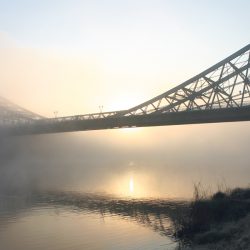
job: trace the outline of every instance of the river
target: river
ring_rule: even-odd
[[[250,135],[249,129],[249,123],[229,123],[223,124],[166,127],[142,129],[95,131],[80,133],[29,136],[9,138],[4,137],[0,139],[0,250],[68,249],[70,250],[87,249],[174,249],[178,246],[173,237],[173,224],[175,217],[182,213],[182,201],[192,198],[194,184],[201,183],[206,191],[241,186],[246,186],[249,182],[249,152],[248,147]]]
[[[172,218],[186,206],[180,201],[124,199],[115,197],[92,194],[86,194],[54,192],[42,192],[44,193],[20,194],[10,194],[1,196],[0,207],[0,234],[1,250],[23,250],[46,249],[60,250],[64,249],[71,250],[85,249],[90,250],[105,250],[120,249],[129,250],[140,249],[144,250],[163,249],[175,249],[178,245],[173,236],[173,227]]]

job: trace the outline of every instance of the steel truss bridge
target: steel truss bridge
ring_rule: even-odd
[[[1,131],[5,131],[10,134],[18,135],[50,133],[108,129],[134,127],[173,125],[185,124],[208,123],[243,121],[250,121],[250,43],[248,45],[206,70],[190,79],[158,96],[141,104],[126,110],[113,111],[63,117],[51,118],[46,118],[25,109],[14,104],[3,98],[0,98],[0,125]]]

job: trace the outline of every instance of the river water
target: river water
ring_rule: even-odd
[[[152,200],[120,199],[106,196],[90,194],[62,193],[53,193],[40,193],[25,195],[2,195],[0,205],[0,250],[22,250],[47,249],[60,250],[64,249],[71,250],[85,249],[89,250],[134,249],[150,250],[157,249],[175,249],[178,245],[173,236],[173,227],[172,218],[184,207],[181,202],[174,201]]]
[[[175,249],[178,245],[173,236],[173,225],[177,216],[183,213],[183,203],[175,199],[187,200],[192,198],[194,184],[201,183],[209,193],[212,190],[248,185],[250,173],[249,163],[250,157],[248,147],[250,135],[249,128],[249,123],[230,123],[226,125],[220,124],[170,127],[128,130],[102,131],[83,133],[32,136],[9,138],[0,138],[0,250],[67,249],[71,250],[86,249],[108,249]],[[60,192],[33,193],[33,190],[60,190]],[[100,193],[112,194],[112,196],[100,195]],[[9,190],[19,190],[19,194],[13,192]]]

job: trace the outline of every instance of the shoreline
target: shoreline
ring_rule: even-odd
[[[219,191],[212,195],[207,195],[201,194],[201,191],[195,187],[195,198],[190,204],[188,212],[176,220],[176,231],[175,236],[180,242],[180,249],[187,250],[203,250],[212,249],[243,250],[250,249],[250,188],[237,188],[223,192]]]

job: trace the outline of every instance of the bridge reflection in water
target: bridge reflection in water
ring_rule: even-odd
[[[188,212],[188,202],[179,200],[147,199],[138,200],[140,199],[119,198],[111,196],[94,194],[82,194],[71,192],[39,192],[23,196],[6,196],[0,197],[1,201],[0,212],[0,217],[3,212],[11,214],[15,213],[15,216],[11,215],[7,217],[16,217],[18,213],[33,207],[47,207],[49,206],[63,208],[63,207],[75,212],[82,213],[87,213],[89,212],[99,214],[104,218],[107,216],[114,215],[124,219],[133,221],[154,231],[164,236],[173,237],[176,222]],[[0,219],[2,225],[5,222]]]

